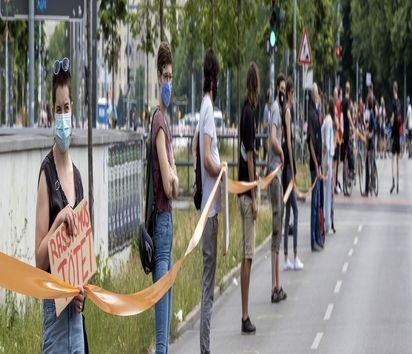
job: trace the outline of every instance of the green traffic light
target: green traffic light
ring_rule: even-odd
[[[271,48],[274,48],[276,44],[276,34],[274,30],[271,30],[270,35],[270,44]]]

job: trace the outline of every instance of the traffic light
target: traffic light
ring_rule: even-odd
[[[340,71],[342,67],[342,49],[340,45],[336,45],[335,51],[338,67],[338,71]]]
[[[277,35],[276,37],[277,18],[277,14],[276,7],[272,6],[271,10],[270,23],[270,31],[269,38],[270,48],[273,49],[274,49],[276,45]]]
[[[340,46],[336,46],[336,57],[339,59],[341,56],[341,50]]]
[[[276,5],[273,4],[270,11],[270,20],[269,25],[270,23],[269,29],[270,27],[269,34],[269,44],[271,51],[275,48],[277,44],[280,26],[283,21],[285,16],[285,12],[280,8]]]

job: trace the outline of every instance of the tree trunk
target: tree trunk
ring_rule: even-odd
[[[237,83],[238,113],[238,118],[237,116],[238,125],[239,127],[240,117],[240,0],[238,0],[237,7],[237,49],[238,53],[237,68]]]
[[[163,0],[159,0],[160,6],[160,11],[159,15],[160,23],[160,36],[161,42],[165,41],[164,28],[163,6]]]
[[[214,0],[211,0],[211,4],[212,20],[212,46],[216,51],[215,44],[215,35],[214,31],[215,23],[215,8],[214,4],[215,4]]]
[[[149,54],[147,50],[146,53],[146,97],[147,113],[149,113],[149,75],[148,62],[148,58]],[[145,118],[149,119],[149,116]],[[148,119],[148,123],[150,123],[149,121]]]

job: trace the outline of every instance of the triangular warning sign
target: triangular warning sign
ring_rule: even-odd
[[[308,65],[312,64],[312,59],[311,50],[308,33],[307,28],[305,25],[304,29],[300,47],[298,59],[298,63],[301,65],[305,64]]]

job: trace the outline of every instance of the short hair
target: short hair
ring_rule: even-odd
[[[55,107],[56,97],[56,92],[58,87],[62,87],[67,86],[69,90],[69,93],[70,101],[72,101],[71,88],[71,78],[70,69],[66,70],[68,71],[60,70],[57,75],[53,73],[52,86],[52,97],[53,107]]]
[[[166,42],[161,42],[158,49],[157,60],[157,70],[162,74],[163,69],[167,66],[167,65],[172,64],[172,55],[170,47],[168,43]]]
[[[345,89],[345,93],[348,94],[350,93],[350,85],[349,81],[346,81]]]
[[[291,91],[294,89],[294,86],[292,78],[290,76],[287,78],[286,85],[286,98],[288,99],[289,96]]]
[[[277,76],[276,85],[278,89],[280,87],[280,83],[283,81],[285,81],[285,77],[283,73],[281,71]]]
[[[212,87],[212,82],[216,82],[219,72],[219,66],[218,59],[213,48],[209,48],[206,53],[205,56],[203,66],[204,81],[203,88],[203,93],[206,93],[211,91]]]
[[[393,84],[393,92],[394,90],[397,94],[398,92],[398,85],[396,79]]]

